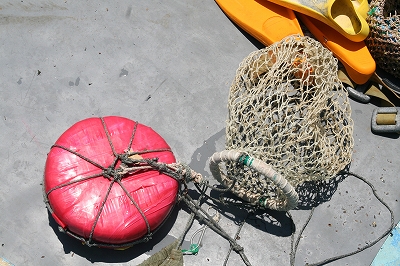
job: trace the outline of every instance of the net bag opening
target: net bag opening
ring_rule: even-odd
[[[330,179],[350,163],[353,147],[353,123],[347,93],[337,76],[338,64],[332,53],[312,38],[294,35],[285,38],[281,41],[250,54],[240,64],[230,90],[228,102],[228,115],[226,131],[226,150],[234,150],[243,152],[268,164],[295,188],[304,181]],[[225,187],[234,182],[237,188],[232,191],[243,198],[250,199],[257,205],[261,198],[266,207],[281,210],[292,209],[293,205],[288,204],[287,195],[268,176],[246,166],[240,166],[237,161],[226,161],[221,170],[226,172]]]
[[[90,246],[96,246],[112,248],[120,248],[129,247],[135,244],[148,241],[161,226],[170,214],[176,201],[179,187],[177,180],[150,167],[145,163],[149,160],[166,164],[175,163],[175,158],[169,146],[162,137],[149,127],[123,117],[109,116],[111,117],[85,119],[75,124],[63,133],[51,148],[47,158],[45,167],[43,193],[46,205],[55,220],[63,231]],[[131,170],[133,165],[135,170]]]

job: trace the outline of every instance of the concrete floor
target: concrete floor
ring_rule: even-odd
[[[214,1],[130,1],[126,0],[108,1],[5,1],[0,1],[0,59],[1,125],[0,152],[0,255],[16,265],[136,265],[180,236],[189,216],[184,206],[179,205],[165,226],[151,242],[123,251],[90,248],[57,231],[57,226],[48,213],[43,202],[41,185],[46,156],[51,146],[64,131],[77,121],[90,117],[114,115],[123,116],[150,126],[166,139],[179,161],[189,163],[192,168],[205,176],[209,176],[207,158],[223,148],[229,88],[239,63],[251,52],[262,46],[237,28],[222,12]],[[329,200],[317,208],[299,244],[296,266],[353,251],[376,238],[390,225],[390,213],[376,200],[368,186],[355,178],[349,177],[341,182],[333,183]],[[375,187],[378,193],[394,211],[396,224],[400,217],[398,174],[400,170],[399,143],[398,136],[380,136],[370,133],[370,121],[372,112],[376,106],[351,101],[355,146],[351,171],[366,177]],[[238,239],[252,265],[289,265],[291,221],[284,213],[265,211],[247,218]],[[184,256],[185,265],[222,265],[229,250],[229,243],[211,230],[207,230],[198,256]],[[223,210],[220,223],[233,237],[246,214],[237,208],[229,207]],[[328,265],[369,265],[382,245],[382,240],[376,245],[358,254]],[[294,222],[299,231],[310,211],[310,207],[292,211]],[[238,254],[232,251],[227,265],[244,265]],[[196,221],[186,237],[186,249],[191,236],[201,225]]]

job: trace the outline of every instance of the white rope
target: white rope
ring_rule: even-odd
[[[233,185],[232,192],[241,198],[251,203],[260,205],[267,208],[282,211],[290,210],[297,206],[299,197],[298,197],[297,193],[287,180],[274,170],[271,166],[260,160],[249,156],[242,152],[233,150],[226,150],[224,151],[214,153],[210,160],[210,170],[216,180],[217,180],[223,185],[228,188]],[[222,162],[239,162],[255,170],[274,184],[285,195],[284,199],[269,198],[268,194],[265,194],[259,191],[250,191],[238,184],[234,184],[234,180],[228,176],[220,169],[219,164]],[[260,187],[261,191],[264,188]]]

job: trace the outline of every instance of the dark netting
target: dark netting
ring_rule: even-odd
[[[365,42],[374,59],[379,67],[396,77],[400,79],[400,14],[398,13],[400,10],[400,2],[397,0],[372,0],[370,4],[370,9],[368,13],[367,19],[370,29],[370,34],[368,38],[366,38]]]

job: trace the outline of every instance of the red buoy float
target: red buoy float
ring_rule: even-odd
[[[177,198],[178,188],[178,181],[170,176],[151,168],[142,165],[141,160],[152,159],[160,163],[170,164],[175,162],[175,158],[169,146],[161,136],[149,127],[122,117],[111,116],[102,118],[91,118],[78,122],[63,133],[52,147],[47,158],[44,177],[44,195],[46,204],[55,220],[64,231],[90,245],[110,247],[119,247],[130,246],[138,242],[145,242],[161,225],[171,212]],[[137,170],[125,171],[128,162],[137,166]]]

